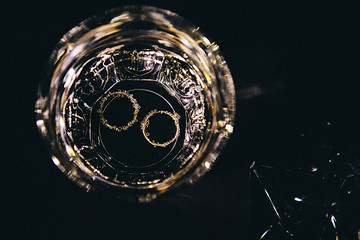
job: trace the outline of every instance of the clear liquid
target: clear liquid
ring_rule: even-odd
[[[63,114],[66,120],[65,131],[74,149],[82,162],[97,175],[106,180],[118,184],[140,185],[159,182],[173,174],[184,166],[194,155],[200,147],[212,120],[211,111],[211,102],[208,98],[203,82],[204,77],[197,68],[190,64],[185,54],[179,55],[164,49],[143,47],[139,48],[109,48],[90,57],[82,67],[74,70],[77,77],[69,91]]]

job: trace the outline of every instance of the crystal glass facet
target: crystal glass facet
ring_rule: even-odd
[[[326,239],[333,240],[358,239],[360,216],[359,218],[360,188],[360,172],[359,143],[350,138],[351,134],[332,122],[328,121],[320,125],[314,123],[298,133],[291,132],[288,138],[278,142],[268,151],[260,155],[258,160],[253,162],[250,169],[251,209],[252,234],[254,239],[290,239],[311,240]]]
[[[61,40],[51,56],[47,77],[40,86],[38,98],[36,105],[37,124],[45,140],[49,144],[53,161],[68,177],[87,189],[101,188],[125,195],[133,196],[140,201],[150,201],[159,194],[185,182],[191,182],[201,176],[211,167],[233,130],[235,103],[235,93],[232,77],[225,61],[219,51],[219,47],[200,32],[198,27],[194,26],[176,14],[169,11],[147,6],[131,6],[110,10],[104,14],[87,19],[69,31]]]

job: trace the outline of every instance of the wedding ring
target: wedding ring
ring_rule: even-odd
[[[180,118],[179,114],[175,113],[173,114],[167,111],[159,110],[155,110],[157,109],[150,111],[145,117],[141,123],[141,126],[142,132],[145,138],[149,143],[155,147],[165,147],[175,141],[178,137],[180,133],[179,118]],[[154,140],[150,139],[150,133],[149,133],[145,130],[148,128],[149,124],[149,119],[156,114],[165,114],[171,117],[175,125],[176,129],[175,135],[168,141],[161,143]]]
[[[108,128],[119,132],[127,130],[130,127],[137,121],[137,117],[140,107],[137,102],[136,99],[134,99],[132,95],[124,91],[120,91],[118,92],[114,92],[107,95],[102,99],[100,103],[100,107],[98,111],[99,113],[101,123]],[[134,108],[133,115],[133,116],[131,120],[125,124],[120,126],[109,124],[109,121],[104,117],[104,113],[108,105],[116,98],[126,98],[130,100],[132,104],[133,110]]]

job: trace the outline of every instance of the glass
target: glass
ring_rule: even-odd
[[[359,214],[360,190],[360,171],[359,144],[354,141],[347,129],[338,121],[333,122],[327,121],[320,124],[313,121],[300,129],[304,130],[290,132],[287,138],[277,142],[277,147],[274,143],[269,150],[262,153],[257,160],[253,162],[250,169],[251,209],[251,221],[254,239],[306,239],[310,240],[327,239],[331,240],[346,239],[358,239],[360,218]],[[351,132],[356,132],[352,127]]]
[[[229,69],[216,44],[203,35],[198,28],[171,11],[145,6],[128,6],[123,8],[108,10],[105,14],[87,19],[69,31],[60,41],[51,56],[48,69],[48,75],[40,86],[36,104],[37,126],[50,148],[53,161],[70,179],[87,189],[105,189],[118,195],[143,201],[150,201],[160,194],[185,182],[193,182],[210,169],[233,130],[235,107],[235,92],[232,78]]]

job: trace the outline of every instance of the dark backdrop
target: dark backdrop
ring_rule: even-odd
[[[357,129],[358,123],[354,118],[359,110],[358,40],[357,36],[359,20],[355,13],[359,11],[352,2],[334,2],[318,3],[298,1],[124,1],[16,1],[2,5],[1,38],[2,131],[1,158],[2,185],[1,208],[3,221],[0,233],[2,239],[145,239],[249,239],[250,234],[249,211],[248,171],[249,165],[258,154],[270,148],[289,131],[313,122],[336,121],[349,129]],[[95,193],[86,193],[65,177],[54,165],[36,129],[33,110],[36,97],[37,86],[43,67],[56,43],[66,32],[85,18],[109,8],[141,3],[171,10],[183,16],[198,26],[219,44],[232,72],[237,90],[237,115],[234,135],[210,173],[193,186],[186,186],[151,203],[141,205],[126,203]],[[257,92],[250,89],[262,89]]]

